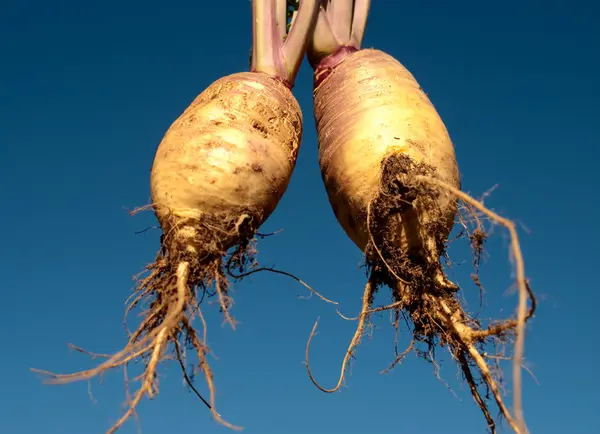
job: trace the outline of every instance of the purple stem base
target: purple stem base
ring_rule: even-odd
[[[360,50],[355,47],[347,46],[342,46],[333,53],[323,58],[314,69],[313,84],[313,89],[316,89],[331,73],[347,56]]]

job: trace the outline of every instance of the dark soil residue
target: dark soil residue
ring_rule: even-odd
[[[413,320],[415,339],[433,344],[433,338],[440,335],[439,327],[431,321],[429,295],[441,298],[456,306],[455,295],[458,288],[444,278],[440,257],[444,255],[447,236],[450,230],[442,223],[444,219],[437,207],[439,190],[411,181],[416,176],[435,176],[435,170],[427,165],[415,163],[412,159],[402,154],[392,154],[383,162],[380,193],[374,200],[370,208],[369,225],[371,240],[366,251],[367,264],[371,270],[371,277],[375,290],[382,285],[392,288],[394,299],[402,304]],[[430,219],[423,228],[419,227],[420,223],[416,207],[426,211]],[[404,223],[404,216],[412,214],[413,223],[408,228]],[[410,246],[401,238],[403,234],[410,231],[411,241]],[[434,235],[433,243],[421,238]]]
[[[107,433],[113,433],[130,417],[135,415],[135,409],[144,396],[152,397],[158,393],[158,365],[165,360],[177,360],[184,378],[194,393],[210,408],[214,418],[229,428],[240,429],[224,421],[214,409],[215,391],[212,372],[207,359],[209,352],[206,342],[207,327],[200,306],[207,297],[218,296],[219,305],[228,323],[235,329],[235,323],[229,312],[232,302],[228,289],[231,267],[243,272],[249,267],[254,267],[254,238],[256,230],[251,213],[241,212],[232,218],[195,220],[169,217],[162,221],[161,248],[154,262],[146,267],[144,272],[136,278],[138,284],[127,305],[125,319],[133,309],[141,309],[141,321],[134,332],[128,331],[128,342],[122,350],[112,355],[102,355],[107,360],[93,369],[73,374],[63,375],[42,371],[52,383],[64,383],[93,378],[115,368],[126,367],[131,363],[143,363],[144,373],[127,384],[139,383],[139,388],[128,394],[128,409]],[[191,381],[199,373],[204,376],[210,393],[208,401],[198,393]],[[229,255],[222,244],[224,229],[238,242]],[[89,353],[95,358],[97,354]]]
[[[396,345],[396,358],[388,370],[400,363],[404,357],[412,351],[432,363],[439,379],[436,349],[440,347],[447,349],[461,371],[475,401],[481,410],[492,433],[496,433],[496,423],[489,409],[490,401],[495,402],[500,414],[517,434],[527,434],[519,399],[521,391],[520,368],[525,323],[533,316],[537,304],[525,275],[518,237],[513,223],[490,210],[454,185],[444,182],[432,167],[416,162],[406,155],[393,153],[383,160],[378,194],[368,205],[366,220],[369,238],[365,253],[369,277],[364,290],[361,313],[357,318],[343,318],[357,321],[356,330],[342,361],[342,368],[335,388],[326,389],[317,382],[312,374],[309,361],[309,349],[317,327],[316,322],[306,345],[305,358],[308,375],[315,386],[324,392],[333,393],[341,389],[347,367],[368,326],[369,316],[373,313],[394,309],[396,333],[403,317],[412,336],[412,342],[404,352],[400,353]],[[459,297],[459,288],[447,278],[441,263],[441,257],[451,263],[446,247],[458,208],[458,199],[468,212],[469,218],[460,217],[464,236],[468,237],[474,256],[474,279],[479,288],[483,288],[477,274],[486,236],[481,219],[482,214],[508,229],[511,236],[511,252],[515,258],[519,301],[516,319],[508,319],[483,326],[481,322],[465,311]],[[502,379],[498,360],[511,359],[497,350],[516,335],[513,368],[515,416],[511,415],[503,401],[501,390]],[[387,306],[372,308],[375,293],[383,286],[390,287],[395,302]],[[475,220],[476,230],[469,230],[471,218]],[[531,303],[527,311],[527,297]]]
[[[375,292],[383,285],[391,288],[395,303],[396,314],[408,319],[412,328],[413,342],[410,347],[424,358],[433,361],[436,346],[446,347],[451,353],[459,366],[476,402],[484,414],[491,432],[496,432],[496,425],[488,408],[488,402],[493,396],[503,416],[510,418],[498,391],[500,380],[495,379],[482,355],[488,345],[496,345],[505,341],[510,335],[515,325],[514,321],[508,321],[483,329],[481,324],[465,312],[457,296],[459,288],[446,278],[440,260],[445,254],[445,245],[451,228],[446,224],[445,211],[439,209],[439,195],[447,193],[431,185],[416,181],[417,176],[436,177],[435,170],[427,165],[416,163],[408,156],[395,154],[386,158],[382,165],[380,192],[369,208],[368,224],[371,238],[366,251],[366,260],[370,273],[367,298],[372,301]],[[469,238],[475,255],[475,264],[478,269],[486,234],[481,230],[472,232]]]

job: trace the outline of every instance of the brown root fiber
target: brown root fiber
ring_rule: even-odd
[[[311,380],[321,391],[334,392],[341,388],[348,363],[365,330],[370,314],[377,311],[395,309],[396,319],[403,315],[407,320],[413,336],[409,349],[436,364],[433,350],[438,346],[447,348],[460,368],[475,400],[485,417],[491,432],[496,433],[496,424],[487,405],[491,395],[502,415],[517,434],[527,434],[527,430],[521,408],[521,362],[523,355],[524,323],[532,317],[535,309],[535,300],[524,274],[523,260],[514,223],[496,214],[468,195],[436,178],[433,169],[415,163],[405,156],[391,155],[382,163],[382,174],[379,194],[371,203],[366,217],[370,240],[365,252],[369,273],[356,331],[344,358],[338,385],[332,389],[324,389],[316,383],[310,371],[308,352],[317,323],[313,329],[306,348],[306,362]],[[458,298],[459,288],[446,278],[440,260],[444,254],[449,228],[437,206],[439,195],[451,195],[464,203],[467,207],[480,213],[474,215],[478,228],[469,236],[476,257],[482,254],[484,236],[481,232],[480,215],[508,228],[512,240],[511,249],[516,270],[519,293],[519,305],[516,318],[485,326],[465,311]],[[485,351],[486,346],[501,344],[511,338],[516,340],[513,358],[513,400],[514,410],[512,415],[504,403],[501,392],[501,381],[485,360],[492,359]],[[389,306],[373,309],[372,304],[376,292],[382,285],[391,288],[395,302]],[[408,244],[400,238],[407,219],[412,219],[413,232],[425,239]],[[394,366],[406,355],[406,351],[395,358]],[[527,298],[532,302],[527,310]],[[414,226],[416,215],[419,227]],[[479,268],[479,260],[474,265]]]
[[[212,373],[207,358],[210,351],[207,345],[207,328],[200,306],[205,297],[216,296],[226,320],[233,328],[235,324],[229,313],[232,301],[228,292],[229,282],[227,272],[229,268],[243,270],[248,266],[255,266],[253,240],[254,229],[249,226],[246,231],[243,224],[235,224],[235,229],[242,240],[228,257],[216,240],[215,228],[205,223],[180,221],[162,236],[162,245],[154,263],[147,266],[143,277],[137,276],[138,284],[135,292],[128,301],[126,316],[132,309],[143,306],[142,321],[134,332],[129,332],[128,344],[115,355],[102,355],[106,360],[93,369],[68,375],[36,370],[48,377],[47,383],[61,384],[100,376],[109,370],[121,367],[126,368],[132,362],[143,361],[145,371],[137,379],[140,385],[136,392],[128,394],[128,409],[116,423],[108,430],[109,434],[117,431],[131,416],[135,417],[136,407],[144,396],[153,397],[158,393],[158,377],[157,368],[160,363],[167,360],[176,360],[184,378],[193,391],[209,408],[214,418],[223,425],[236,430],[242,429],[223,420],[215,408],[215,390]],[[206,381],[210,396],[206,401],[192,385],[190,378],[194,378],[197,372],[202,372]],[[195,237],[182,244],[182,226],[193,229]],[[197,359],[192,372],[188,372],[187,354],[194,353]],[[201,327],[198,331],[194,324],[197,319]]]

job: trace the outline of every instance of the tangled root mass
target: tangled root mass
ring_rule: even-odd
[[[379,195],[370,203],[367,219],[370,240],[365,252],[369,278],[363,298],[363,305],[356,331],[346,354],[337,386],[332,389],[325,389],[318,385],[311,374],[308,362],[308,351],[316,326],[307,345],[307,366],[311,380],[321,391],[334,392],[341,387],[347,365],[364,332],[369,315],[382,310],[395,310],[397,318],[403,316],[412,329],[412,342],[408,350],[398,356],[392,367],[401,361],[410,350],[433,362],[434,350],[438,346],[447,348],[460,368],[476,402],[483,412],[491,432],[496,433],[496,423],[489,410],[489,400],[493,397],[501,413],[516,433],[527,433],[521,414],[515,403],[517,418],[510,414],[501,396],[500,381],[488,364],[489,357],[485,351],[488,346],[501,344],[513,336],[520,322],[511,319],[484,327],[464,310],[458,298],[459,288],[446,278],[440,260],[444,256],[449,227],[437,205],[441,195],[454,194],[483,210],[493,221],[497,216],[462,192],[450,191],[452,187],[442,188],[443,183],[435,180],[435,171],[430,167],[416,163],[407,156],[391,154],[382,164],[382,172]],[[403,219],[418,218],[418,231],[413,224],[413,234],[424,238],[407,246],[401,239]],[[394,300],[390,306],[372,309],[375,294],[382,285],[391,288]],[[476,257],[474,264],[478,268],[485,235],[479,226],[468,235]],[[532,304],[524,319],[528,320],[534,314],[535,300],[528,284],[523,282]],[[506,220],[498,216],[499,222],[503,224]],[[513,384],[516,390],[521,384]]]
[[[444,301],[454,313],[461,307],[456,298],[458,287],[445,278],[440,259],[444,254],[446,241],[449,230],[443,221],[443,217],[436,206],[440,195],[445,193],[434,188],[410,181],[417,176],[433,176],[435,171],[426,165],[416,163],[411,159],[403,155],[390,155],[383,163],[379,196],[374,199],[369,210],[369,222],[370,242],[366,250],[366,259],[374,292],[382,285],[392,288],[393,299],[399,303],[398,307],[409,313],[412,320],[415,342],[425,342],[431,346],[439,336],[443,345],[446,337],[440,334],[439,326],[436,321],[440,319],[431,316],[431,312],[438,300]],[[398,238],[401,231],[403,216],[414,211],[414,204],[418,199],[420,208],[424,209],[429,220],[421,232],[433,238],[433,246],[428,249],[427,240],[422,239],[406,248]]]
[[[35,370],[47,376],[49,383],[59,384],[96,377],[109,370],[120,367],[126,368],[132,362],[143,361],[144,372],[136,379],[140,385],[136,392],[131,395],[127,389],[128,408],[124,415],[108,430],[109,434],[120,428],[130,417],[135,416],[135,409],[144,396],[153,397],[158,393],[158,382],[157,367],[162,361],[176,360],[184,378],[193,391],[210,409],[215,419],[230,428],[240,429],[222,419],[214,408],[215,392],[212,373],[207,358],[210,351],[207,345],[207,328],[200,306],[205,297],[217,296],[221,310],[233,328],[235,323],[229,312],[232,302],[229,292],[229,278],[233,270],[242,273],[249,268],[255,268],[254,228],[249,214],[243,214],[234,221],[184,221],[175,219],[162,225],[165,231],[161,237],[161,248],[154,262],[146,267],[145,272],[137,277],[138,283],[135,291],[128,301],[125,317],[135,308],[143,307],[142,321],[134,332],[128,331],[128,343],[121,351],[113,355],[99,355],[75,348],[94,356],[107,359],[94,369],[67,375]],[[233,227],[239,241],[228,256],[223,250],[218,229],[224,227]],[[207,401],[194,387],[192,380],[199,371],[203,374],[211,397]],[[183,226],[194,229],[195,239],[184,242],[178,230]],[[195,355],[195,365],[190,371],[187,356],[191,353]],[[189,249],[190,244],[194,246],[194,250]]]

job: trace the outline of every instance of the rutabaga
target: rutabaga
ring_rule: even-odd
[[[147,308],[140,324],[123,350],[107,359],[95,369],[70,375],[59,375],[46,372],[51,382],[60,383],[91,378],[109,370],[139,359],[146,364],[140,387],[128,401],[129,409],[108,432],[115,432],[133,413],[144,395],[151,397],[157,393],[157,366],[166,356],[167,350],[173,350],[189,383],[184,347],[192,348],[198,357],[198,368],[204,373],[210,392],[210,408],[216,419],[232,428],[214,409],[215,396],[212,373],[207,362],[206,327],[198,304],[208,290],[217,294],[223,311],[231,323],[227,271],[232,264],[238,268],[248,262],[249,244],[259,227],[275,209],[286,189],[295,166],[302,135],[302,113],[291,91],[317,17],[318,0],[302,0],[288,33],[288,9],[285,0],[252,0],[253,37],[251,71],[234,74],[217,80],[201,93],[168,130],[158,148],[151,173],[152,206],[163,230],[161,248],[154,263],[147,267],[148,274],[140,281],[127,311],[139,304],[145,304]],[[203,327],[197,333],[194,319]],[[234,252],[226,259],[227,250]]]

